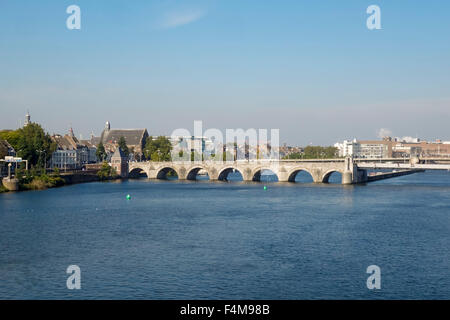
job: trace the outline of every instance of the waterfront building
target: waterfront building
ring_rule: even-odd
[[[114,153],[111,157],[110,164],[113,169],[117,172],[117,174],[124,178],[128,176],[128,159],[120,147],[117,147]]]
[[[358,146],[358,143],[356,139],[352,140],[345,140],[341,143],[335,143],[334,146],[335,147],[338,149],[338,153],[339,157],[345,157],[350,156],[351,158],[354,154]]]
[[[89,140],[80,140],[79,142],[81,145],[86,147],[88,151],[87,158],[87,162],[90,164],[99,162],[96,154],[97,150],[97,146],[94,144]]]
[[[393,147],[393,157],[415,157],[446,158],[450,157],[450,144],[437,140],[439,141],[432,142],[422,141],[414,143],[404,142],[396,142]]]
[[[433,142],[422,141],[417,138],[406,137],[402,138],[396,138],[386,137],[381,140],[346,140],[341,143],[336,143],[334,146],[339,150],[339,157],[351,156],[355,158],[399,158],[422,157],[431,157],[435,158],[444,157],[450,157],[450,143],[445,141],[437,140]]]
[[[392,156],[392,141],[388,139],[380,140],[363,140],[359,141],[355,139],[351,140],[345,140],[341,143],[337,143],[333,146],[338,149],[338,153],[340,157],[346,157],[348,156],[356,158],[387,158]]]
[[[87,144],[78,140],[73,133],[73,129],[69,128],[69,133],[63,136],[59,135],[54,135],[50,138],[56,143],[57,147],[55,151],[53,152],[50,163],[50,167],[67,170],[80,170],[84,165],[97,162],[96,151],[96,147],[91,144]]]
[[[91,137],[91,142],[97,146],[101,142],[102,142],[107,153],[114,153],[118,146],[119,140],[122,136],[125,140],[128,148],[130,152],[132,158],[141,158],[143,155],[143,151],[145,146],[146,140],[149,136],[146,129],[111,129],[111,126],[109,122],[106,122],[105,127],[101,134],[99,138]]]

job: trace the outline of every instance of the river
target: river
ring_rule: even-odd
[[[426,172],[359,186],[343,186],[338,184],[213,182],[205,181],[154,181],[143,179],[114,182],[99,182],[80,184],[47,190],[0,194],[0,299],[301,299],[450,299],[450,172]],[[68,265],[78,265],[81,270],[81,290],[68,290],[66,285]],[[368,265],[378,265],[381,270],[381,290],[369,290],[366,286]]]

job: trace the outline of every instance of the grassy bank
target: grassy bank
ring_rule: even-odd
[[[22,176],[19,180],[19,184],[20,190],[42,190],[55,187],[63,186],[66,182],[57,174],[53,174],[49,175],[44,173],[39,175],[31,175],[33,174]]]
[[[18,169],[15,176],[19,179],[19,191],[34,190],[44,190],[50,188],[58,187],[70,184],[97,181],[105,181],[119,179],[121,178],[112,167],[105,162],[100,170],[95,174],[73,173],[75,174],[60,174],[59,170],[56,169],[53,173],[47,173],[41,169],[33,169],[26,171],[22,169]],[[0,193],[7,192],[10,191],[0,184]]]

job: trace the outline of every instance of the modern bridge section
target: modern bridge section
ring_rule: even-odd
[[[363,174],[349,158],[347,159],[315,160],[301,161],[280,161],[258,160],[226,162],[213,161],[197,162],[133,162],[129,163],[129,171],[130,175],[140,172],[145,172],[148,178],[152,179],[159,178],[164,178],[170,170],[176,171],[179,180],[195,180],[198,173],[201,170],[207,173],[210,180],[226,180],[230,172],[237,171],[241,174],[244,181],[260,181],[262,171],[269,170],[275,174],[280,182],[294,182],[297,174],[302,171],[309,173],[312,177],[314,182],[318,183],[327,182],[332,173],[337,172],[342,173],[342,183],[347,184],[358,183]]]
[[[413,174],[418,172],[422,172],[426,170],[415,169],[417,170],[404,170],[389,172],[383,172],[372,175],[367,176],[367,182],[377,181],[380,180],[397,177],[407,175]]]
[[[363,169],[410,169],[415,170],[413,169],[430,170],[450,170],[450,164],[434,164],[412,163],[392,163],[386,162],[388,163],[380,162],[364,162],[357,164],[358,168]]]

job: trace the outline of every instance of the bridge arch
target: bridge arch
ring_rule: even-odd
[[[271,171],[276,177],[278,182],[279,180],[279,178],[276,172],[275,172],[269,167],[259,167],[255,169],[254,169],[251,176],[253,182],[254,181],[261,181],[261,175],[264,170],[266,170]]]
[[[244,180],[244,176],[243,172],[242,172],[238,169],[236,167],[230,166],[231,167],[227,167],[220,169],[218,176],[218,180],[225,181],[227,181],[227,176],[228,178],[229,173],[237,171],[241,175],[243,180]]]
[[[341,183],[342,181],[342,171],[337,169],[331,169],[324,173],[321,179],[321,182],[324,183],[329,183],[329,180],[331,176],[333,173],[337,173],[341,175]]]
[[[208,173],[208,177],[210,176],[208,170],[202,166],[197,166],[190,168],[188,171],[186,179],[189,180],[196,180],[197,178],[198,173],[202,170],[206,171],[207,175]]]
[[[138,178],[144,175],[144,173],[147,178],[149,177],[147,172],[144,168],[138,167],[133,167],[135,168],[131,168],[128,175],[131,178]]]
[[[314,178],[312,173],[308,170],[302,167],[298,167],[293,169],[288,173],[288,181],[291,182],[295,182],[298,174],[304,172],[310,176],[311,177],[311,181],[314,182]]]
[[[178,176],[176,177],[180,177],[180,175],[178,171],[172,166],[168,165],[169,166],[163,166],[157,169],[156,179],[167,179],[168,175],[173,172]]]

